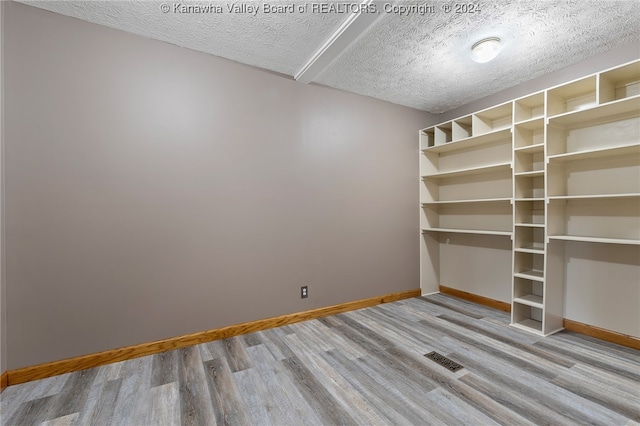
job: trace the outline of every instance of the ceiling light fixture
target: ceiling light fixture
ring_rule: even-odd
[[[471,55],[474,61],[480,63],[485,63],[490,61],[498,55],[502,49],[501,40],[496,37],[489,37],[491,38],[486,38],[479,41],[474,44],[471,49]]]

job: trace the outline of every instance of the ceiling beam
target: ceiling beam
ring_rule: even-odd
[[[340,26],[312,56],[302,68],[294,75],[294,79],[302,83],[310,83],[360,35],[367,28],[380,16],[381,11],[379,10],[375,13],[362,12],[372,3],[372,0],[363,0],[357,11],[351,13],[345,21]]]

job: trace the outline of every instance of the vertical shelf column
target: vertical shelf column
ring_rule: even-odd
[[[514,209],[513,275],[512,290],[512,325],[538,334],[545,335],[552,331],[549,327],[548,315],[548,285],[546,269],[547,258],[546,241],[547,210],[546,205],[546,159],[545,103],[545,91],[514,100],[513,162],[514,184]]]

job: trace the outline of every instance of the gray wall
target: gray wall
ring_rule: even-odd
[[[438,123],[457,118],[527,95],[591,74],[635,60],[640,58],[640,49],[637,43],[632,43],[567,67],[507,89],[437,116],[436,121]]]
[[[4,104],[3,106],[4,94],[3,68],[4,60],[4,6],[5,2],[0,2],[0,375],[7,370],[6,355],[6,294],[4,258],[4,208],[3,165],[4,137]]]
[[[164,338],[419,287],[418,184],[417,130],[433,122],[433,117],[426,113],[323,87],[303,85],[288,79],[228,61],[11,2],[6,5],[5,75],[6,135],[6,242],[8,369]],[[299,299],[299,286],[309,285],[310,298]]]

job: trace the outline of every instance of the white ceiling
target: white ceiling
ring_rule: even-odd
[[[291,76],[300,75],[310,64],[310,60],[319,56],[314,69],[301,79],[435,113],[441,113],[620,46],[640,42],[640,17],[637,0],[475,1],[481,11],[474,13],[447,13],[443,10],[454,1],[427,1],[375,2],[378,13],[360,15],[361,20],[348,27],[354,16],[348,10],[314,14],[313,5],[329,2],[278,1],[236,2],[238,6],[247,5],[260,8],[257,14],[229,12],[232,1],[38,1],[20,0],[27,4],[99,24],[167,42]],[[504,42],[503,52],[494,61],[484,64],[473,63],[469,55],[471,44],[486,36],[499,36]],[[386,13],[384,4],[403,5],[419,4],[431,6],[432,10],[423,15]],[[178,13],[180,6],[219,5],[223,13]],[[295,13],[264,13],[263,3],[270,5],[295,5]],[[169,6],[168,14],[161,11],[163,3]],[[305,3],[307,12],[299,11]]]

